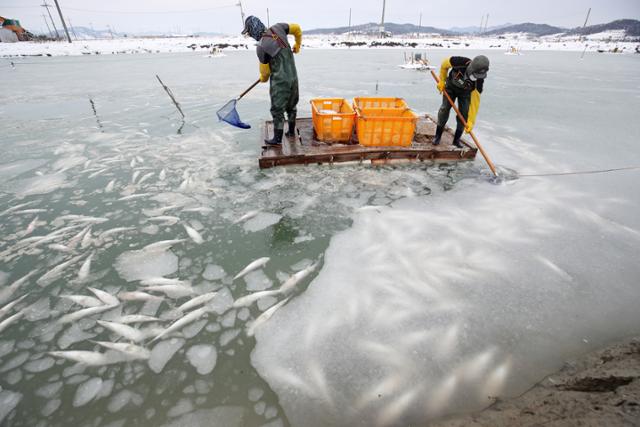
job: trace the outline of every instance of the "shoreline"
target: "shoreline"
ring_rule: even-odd
[[[562,369],[548,376],[521,395],[512,398],[500,399],[484,410],[467,415],[446,417],[429,425],[436,427],[461,427],[466,426],[479,427],[535,426],[542,425],[565,426],[640,426],[640,335],[589,353],[585,356],[568,361]]]

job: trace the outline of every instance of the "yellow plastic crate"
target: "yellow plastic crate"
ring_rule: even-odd
[[[359,109],[378,108],[394,108],[407,109],[409,108],[405,101],[401,98],[383,97],[355,97],[354,100],[354,109],[361,108]]]
[[[412,144],[415,134],[418,116],[408,108],[356,108],[357,122],[356,127],[359,144],[365,146],[409,146]]]
[[[353,109],[345,99],[339,98],[319,98],[311,100],[312,108],[312,117],[313,125],[317,139],[326,142],[346,142],[351,140],[355,118],[355,113]]]

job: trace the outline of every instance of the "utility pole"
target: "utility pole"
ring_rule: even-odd
[[[110,26],[110,25],[107,24],[107,29],[109,30],[111,37],[112,40],[114,38],[112,30]]]
[[[384,29],[385,12],[386,4],[386,0],[383,0],[382,16],[381,20],[380,29],[380,34],[384,39],[385,27]]]
[[[239,6],[241,14],[242,24],[243,28],[245,24],[245,16],[242,5],[241,0],[239,0],[237,4],[237,6]]]
[[[482,34],[484,23],[485,15],[483,14],[481,18],[481,23],[479,29],[479,34]]]
[[[58,13],[60,18],[67,37],[69,43],[71,44],[72,42],[64,19],[59,5],[58,2],[58,0],[54,0]]]
[[[270,27],[270,23],[269,8],[267,8],[267,25],[268,29]]]
[[[589,8],[588,11],[583,27],[583,30],[586,26],[590,15],[591,9],[592,8]]]
[[[51,6],[47,4],[46,0],[44,0],[42,5],[40,5],[46,9],[53,27],[55,31],[56,36],[56,40],[60,38],[56,25],[55,27],[55,22],[54,22],[49,9]]]
[[[486,32],[488,27],[489,14],[487,14],[486,21],[485,20],[485,25],[484,32]]]
[[[53,37],[53,35],[51,31],[51,29],[49,25],[47,19],[46,21],[46,17],[43,13],[42,16],[45,22],[50,37]]]
[[[421,32],[422,16],[422,12],[420,12],[419,22],[418,29],[418,34],[422,33]]]
[[[77,34],[75,32],[74,28],[70,19],[69,20],[69,27],[70,27],[76,41],[78,40]]]

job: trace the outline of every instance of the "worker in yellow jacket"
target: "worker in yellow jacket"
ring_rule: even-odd
[[[260,81],[265,82],[270,80],[271,113],[273,119],[274,135],[272,139],[265,140],[265,144],[274,145],[281,144],[284,131],[284,120],[286,111],[288,122],[288,130],[286,136],[291,137],[295,136],[295,124],[297,112],[297,104],[299,100],[298,79],[293,53],[298,53],[301,47],[302,39],[302,28],[297,24],[278,23],[267,29],[261,21],[255,16],[249,16],[245,21],[245,26],[242,33],[250,36],[258,42],[256,50],[260,65]],[[291,47],[286,37],[290,34],[295,37],[295,45]]]
[[[489,69],[489,59],[483,55],[478,55],[472,60],[468,58],[459,56],[446,57],[441,64],[438,89],[441,93],[445,90],[454,102],[458,99],[458,107],[467,123],[466,129],[458,117],[453,143],[457,147],[462,148],[460,141],[463,131],[469,132],[473,129],[480,103],[480,95],[483,90],[484,80]],[[434,146],[439,144],[451,109],[451,105],[444,95],[442,104],[438,112],[438,119],[435,137],[433,141]]]

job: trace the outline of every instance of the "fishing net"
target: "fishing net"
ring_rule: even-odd
[[[237,100],[233,99],[226,104],[219,110],[218,109],[217,115],[220,121],[223,121],[233,126],[244,129],[248,129],[251,127],[249,124],[242,122],[236,109]]]

